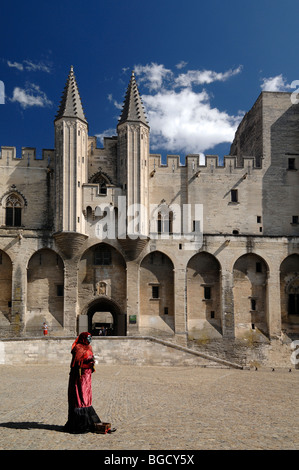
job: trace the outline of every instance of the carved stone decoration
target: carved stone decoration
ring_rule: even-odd
[[[69,259],[75,256],[79,252],[81,248],[88,236],[84,234],[76,232],[58,232],[53,234],[53,237],[60,251]]]
[[[99,283],[98,281],[97,287],[97,291],[98,295],[107,295],[106,290],[107,290],[107,286],[105,282],[101,281]]]
[[[118,239],[118,241],[125,255],[128,260],[133,260],[137,258],[141,253],[147,244],[149,240],[149,238],[143,238],[131,239],[127,236],[126,239]]]

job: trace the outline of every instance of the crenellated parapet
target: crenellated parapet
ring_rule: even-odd
[[[150,154],[149,158],[150,176],[153,177],[156,172],[165,173],[180,171],[188,173],[192,172],[193,173],[212,173],[216,170],[224,170],[223,173],[231,173],[237,171],[245,171],[250,172],[254,170],[261,170],[262,166],[256,165],[256,158],[253,156],[246,156],[242,158],[242,164],[237,156],[224,156],[221,164],[220,159],[218,155],[211,155],[189,154],[185,158],[185,163],[182,163],[179,155],[166,155],[166,163],[162,163],[162,158],[160,154]]]
[[[42,154],[40,155],[37,154],[36,148],[32,147],[22,147],[19,154],[15,146],[1,146],[0,161],[0,166],[29,168],[46,168],[51,165],[54,159],[55,151],[52,149],[42,149]]]

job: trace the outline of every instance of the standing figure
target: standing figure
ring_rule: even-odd
[[[48,333],[48,326],[46,322],[44,322],[42,328],[43,326],[43,334],[45,337]]]
[[[95,432],[96,428],[95,424],[102,422],[92,406],[92,381],[91,374],[95,371],[94,367],[95,361],[91,345],[90,344],[92,338],[90,333],[84,331],[76,339],[72,346],[72,357],[68,389],[68,420],[65,426],[65,430],[71,433],[78,433]]]

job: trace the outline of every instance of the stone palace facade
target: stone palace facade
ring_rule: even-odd
[[[110,335],[124,336],[147,335],[175,340],[193,340],[203,344],[215,340],[268,342],[275,338],[293,339],[299,336],[299,106],[292,104],[290,93],[262,92],[239,126],[229,154],[220,165],[217,155],[206,155],[202,165],[199,155],[187,155],[182,165],[178,155],[168,155],[166,164],[162,164],[160,155],[149,153],[150,131],[133,72],[126,94],[116,136],[104,139],[104,148],[97,148],[97,138],[88,135],[88,125],[83,109],[74,72],[71,68],[54,124],[55,149],[43,149],[41,158],[37,158],[35,148],[22,148],[22,155],[17,155],[15,147],[1,146],[0,167],[0,337],[39,336],[45,320],[52,336],[74,335],[87,329],[98,335],[104,326]]]

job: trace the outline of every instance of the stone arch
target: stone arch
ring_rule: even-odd
[[[98,296],[85,306],[79,318],[79,331],[85,329],[86,329],[94,336],[99,336],[101,332],[108,336],[126,336],[126,315],[119,304],[114,300],[105,296]],[[85,323],[84,328],[80,327],[82,324],[81,320],[85,318]]]
[[[158,332],[161,335],[171,335],[175,332],[174,309],[174,265],[170,258],[164,253],[160,251],[153,251],[144,257],[140,264],[140,281],[139,285],[140,299],[140,311],[139,328],[144,332],[149,334]]]
[[[122,254],[118,250],[108,243],[101,242],[91,246],[83,253],[79,262],[78,269],[78,290],[79,308],[81,312],[86,312],[86,307],[95,301],[97,305],[103,304],[105,298],[110,306],[115,306],[114,311],[119,305],[119,314],[125,315],[127,307],[126,278],[126,264]],[[98,300],[100,297],[101,301]]]
[[[63,328],[64,294],[64,264],[62,258],[54,251],[48,248],[42,248],[33,254],[28,262],[27,269],[27,293],[26,306],[25,323],[26,333],[34,335],[41,334],[41,326],[44,320],[48,323],[50,331],[56,332]]]
[[[198,338],[205,334],[210,337],[217,336],[222,332],[221,311],[221,267],[219,262],[215,256],[206,252],[200,252],[191,257],[187,264],[186,274],[187,282],[187,313],[188,331],[191,336]]]
[[[4,336],[9,333],[10,329],[11,316],[12,298],[12,263],[11,259],[8,254],[1,250],[0,251],[0,324],[1,336]]]
[[[281,304],[281,313],[282,329],[290,335],[299,333],[299,254],[291,254],[282,261],[280,268]]]
[[[93,221],[95,217],[94,215],[94,211],[91,206],[87,206],[85,212],[86,220],[90,222],[92,222]]]
[[[267,336],[269,331],[267,316],[267,304],[266,300],[267,290],[268,266],[265,260],[257,254],[252,253],[248,253],[239,257],[235,262],[233,268],[233,287],[234,309],[234,315],[235,331],[236,337],[245,335],[250,331],[255,330]]]
[[[100,194],[106,194],[107,192],[107,185],[111,185],[112,183],[112,181],[109,175],[101,170],[96,173],[92,175],[89,179],[89,183],[96,184],[100,185],[99,186],[99,190]]]

